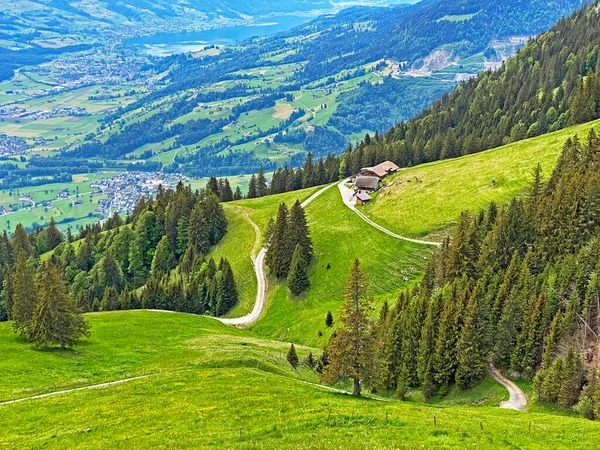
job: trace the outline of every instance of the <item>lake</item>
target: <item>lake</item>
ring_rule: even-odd
[[[169,33],[128,39],[124,42],[130,45],[142,47],[146,53],[155,56],[166,56],[176,53],[181,53],[200,50],[209,45],[233,45],[248,38],[267,35],[288,30],[312,20],[314,16],[285,15],[272,17],[252,25],[243,25],[219,28],[195,32]]]

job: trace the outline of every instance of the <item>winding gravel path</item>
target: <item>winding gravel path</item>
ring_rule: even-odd
[[[252,256],[252,260],[258,285],[257,290],[256,298],[253,310],[248,314],[244,316],[235,318],[216,318],[223,324],[241,328],[246,328],[253,324],[258,320],[264,309],[268,287],[267,279],[264,270],[264,261],[267,249],[266,247],[263,247],[256,256]],[[300,204],[304,208],[324,192],[336,184],[331,184],[321,189]],[[256,242],[255,249],[260,243],[261,235],[259,227],[246,215],[246,218],[254,228],[256,233]]]
[[[354,212],[362,219],[370,225],[377,229],[394,238],[418,244],[440,247],[442,243],[429,241],[414,239],[402,236],[395,233],[379,225],[373,221],[355,207],[355,201],[353,197],[354,191],[347,186],[348,181],[347,179],[340,182],[338,186],[344,204]]]
[[[514,383],[503,376],[494,365],[491,361],[488,368],[488,373],[498,382],[504,386],[509,391],[509,400],[500,402],[500,408],[511,409],[521,411],[525,411],[527,407],[528,399],[527,395]]]

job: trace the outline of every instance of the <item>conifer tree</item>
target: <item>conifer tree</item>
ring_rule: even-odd
[[[265,176],[264,171],[262,166],[260,166],[258,174],[256,180],[256,191],[257,197],[262,197],[266,195],[267,195],[267,185]]]
[[[445,300],[439,324],[438,333],[436,337],[435,350],[433,357],[433,364],[435,376],[435,380],[440,386],[440,393],[442,396],[446,394],[450,383],[454,376],[457,364],[456,357],[456,345],[458,338],[455,317],[456,311],[455,307],[456,297],[456,286],[453,286],[451,296]]]
[[[287,276],[292,255],[293,250],[289,249],[286,241],[288,224],[288,210],[285,203],[281,203],[279,207],[272,236],[268,246],[267,252],[265,256],[267,265],[271,268],[277,277],[280,278]]]
[[[365,275],[360,271],[360,264],[357,258],[353,265],[347,283],[344,296],[345,302],[340,320],[341,326],[331,338],[327,347],[329,364],[321,376],[322,380],[330,384],[335,384],[341,377],[350,377],[353,381],[353,395],[359,396],[361,392],[361,383],[367,386],[374,387],[380,384],[383,370],[382,362],[378,358],[378,353],[375,345],[376,341],[372,332],[372,323],[370,317],[372,300],[366,296],[367,287]]]
[[[239,185],[237,186],[233,194],[233,200],[235,201],[243,199],[243,195]]]
[[[153,277],[158,277],[167,274],[171,267],[171,254],[169,248],[167,237],[163,236],[161,240],[157,246],[152,263],[151,272]]]
[[[180,218],[177,224],[176,252],[178,257],[181,257],[185,252],[188,246],[189,223],[188,219],[185,215],[184,217]]]
[[[440,292],[432,298],[428,306],[427,313],[422,330],[417,357],[417,374],[424,397],[426,401],[431,397],[434,389],[433,357],[435,349],[435,338],[439,321],[443,305],[443,298]]]
[[[36,345],[58,344],[63,349],[71,344],[81,337],[88,335],[88,325],[79,312],[74,301],[69,292],[66,284],[61,276],[60,267],[51,260],[42,263],[38,291],[38,301],[31,320],[31,329],[29,335],[30,340]]]
[[[333,324],[333,317],[331,311],[328,311],[326,316],[325,323],[325,324],[327,327],[331,327]]]
[[[111,286],[106,289],[103,296],[100,307],[102,311],[111,311],[118,310],[120,305],[119,301],[119,297],[116,289]]]
[[[253,198],[257,198],[257,181],[255,175],[252,175],[250,179],[248,189],[247,198],[251,199]]]
[[[293,295],[299,295],[310,287],[307,271],[307,265],[304,259],[302,249],[299,243],[297,244],[293,255],[290,269],[287,280],[289,288]]]
[[[459,340],[457,344],[458,367],[456,373],[456,382],[459,388],[464,389],[472,387],[484,378],[486,371],[488,355],[485,339],[485,325],[480,303],[482,294],[480,285],[473,290],[466,308],[464,322]]]
[[[64,239],[61,231],[56,227],[56,223],[53,216],[51,218],[47,228],[45,229],[46,241],[46,251],[50,251],[54,249],[63,242]]]
[[[196,205],[191,213],[188,225],[188,236],[187,240],[190,247],[194,248],[197,254],[206,254],[210,246],[210,242],[208,234],[208,229],[204,213],[200,205]]]
[[[129,254],[129,264],[128,271],[131,277],[132,286],[137,288],[143,284],[147,276],[147,271],[144,264],[143,247],[137,235],[130,245]]]
[[[18,255],[19,251],[23,251],[29,256],[33,256],[33,247],[25,230],[23,226],[19,223],[16,227],[11,240],[11,244],[12,250],[14,255]]]
[[[286,235],[287,245],[291,248],[295,249],[297,245],[301,246],[302,256],[307,265],[311,264],[313,253],[313,247],[304,210],[297,199],[290,211],[289,218],[289,225],[286,231]]]
[[[286,358],[292,367],[295,369],[298,367],[299,363],[299,358],[296,352],[294,344],[292,343],[286,356]]]
[[[11,298],[10,307],[11,305],[10,317],[13,321],[13,330],[25,338],[29,335],[31,327],[31,322],[37,301],[36,274],[33,266],[27,255],[24,251],[20,250],[16,257],[14,268],[10,275],[10,290],[8,291]]]

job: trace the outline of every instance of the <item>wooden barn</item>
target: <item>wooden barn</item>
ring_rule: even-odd
[[[368,167],[360,169],[360,175],[365,176],[370,176],[377,177],[381,179],[389,175],[398,171],[399,167],[394,163],[389,161],[384,162],[379,164],[373,167]]]

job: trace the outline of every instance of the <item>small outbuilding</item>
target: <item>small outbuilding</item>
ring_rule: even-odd
[[[362,205],[369,202],[371,199],[370,195],[366,193],[362,192],[358,192],[356,193],[355,194],[356,200],[356,204],[361,205]]]

